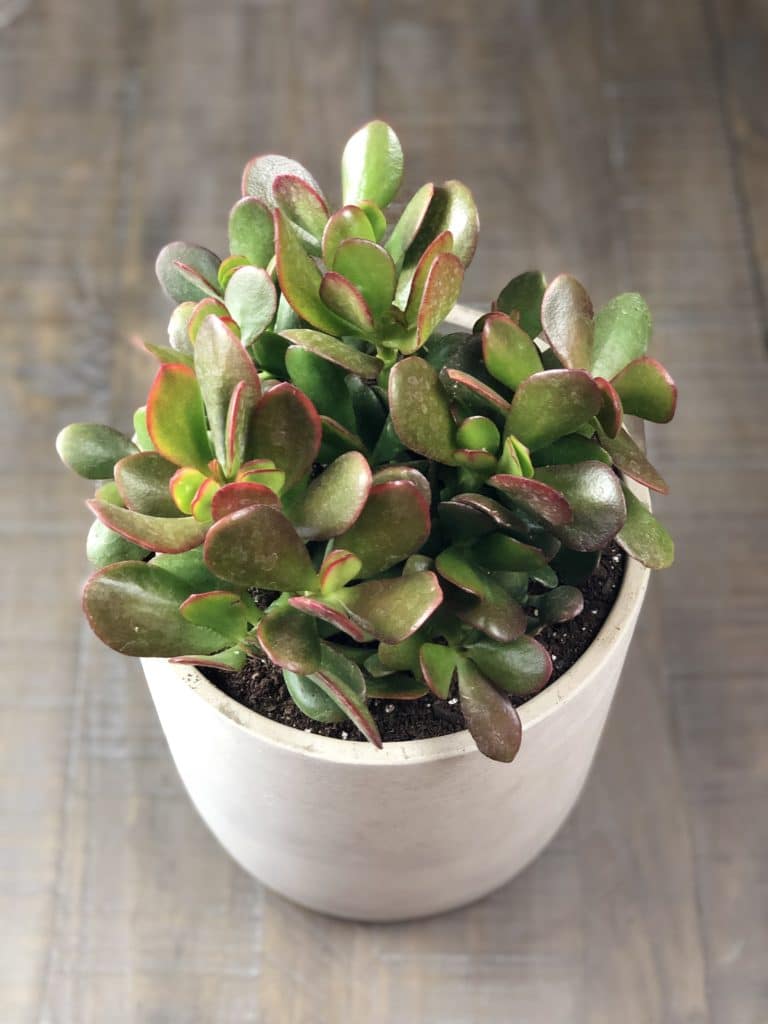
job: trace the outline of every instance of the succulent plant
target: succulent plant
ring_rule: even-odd
[[[673,541],[624,481],[628,476],[663,494],[667,486],[624,424],[624,413],[662,423],[673,418],[677,390],[664,368],[647,354],[651,317],[640,295],[620,294],[595,315],[586,291],[568,274],[547,283],[537,271],[514,277],[471,331],[443,332],[477,242],[478,216],[469,190],[459,182],[423,185],[395,218],[389,208],[401,183],[404,158],[392,128],[374,121],[351,137],[342,157],[342,207],[333,213],[311,173],[293,160],[273,155],[256,157],[244,168],[242,197],[229,212],[230,255],[223,260],[201,246],[174,241],[157,257],[157,277],[174,306],[166,346],[146,345],[160,364],[131,438],[106,426],[78,423],[62,429],[56,444],[65,464],[97,484],[87,554],[98,569],[84,586],[84,610],[97,636],[123,654],[160,657],[233,671],[257,653],[281,668],[289,693],[304,713],[321,722],[351,720],[372,743],[382,743],[366,701],[370,697],[459,699],[467,725],[484,755],[503,762],[514,758],[522,738],[517,704],[546,686],[552,671],[551,657],[536,637],[546,625],[573,619],[584,607],[580,589],[611,540],[648,567],[663,568],[673,561]]]

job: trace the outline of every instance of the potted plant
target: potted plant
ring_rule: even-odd
[[[651,513],[646,492],[667,487],[624,424],[624,414],[666,423],[675,412],[676,388],[662,365],[646,355],[652,320],[640,295],[620,294],[595,315],[589,297],[574,277],[515,276],[482,317],[453,311],[478,238],[478,216],[470,191],[458,181],[423,185],[394,218],[389,208],[401,183],[404,158],[391,127],[375,120],[351,136],[342,157],[342,206],[333,213],[310,172],[290,158],[257,156],[244,168],[242,196],[229,213],[229,257],[189,243],[173,242],[159,253],[156,275],[174,307],[167,346],[145,345],[160,365],[130,437],[107,426],[74,423],[60,432],[56,448],[66,465],[96,484],[86,553],[97,568],[84,587],[84,611],[97,636],[121,653],[140,657],[176,764],[201,815],[231,854],[264,883],[308,906],[343,916],[381,920],[416,916],[463,904],[509,879],[547,843],[573,806],[590,766],[632,634],[650,570],[672,563],[673,542]],[[419,738],[404,725],[394,740],[382,743],[382,718],[399,708],[444,714],[445,734]],[[232,698],[231,680],[246,677],[290,708],[297,729]],[[584,595],[608,562],[618,596],[596,637],[584,612]],[[553,673],[552,643],[564,631],[570,669]],[[445,329],[451,316],[465,329]]]

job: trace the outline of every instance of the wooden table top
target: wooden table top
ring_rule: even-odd
[[[768,758],[766,472],[768,201],[768,9],[756,0],[514,3],[239,0],[8,0],[0,5],[0,263],[3,550],[0,763],[0,1021],[42,1024],[240,1022],[287,1024],[760,1024],[768,1022]],[[650,445],[673,490],[656,508],[678,540],[677,567],[656,579],[594,771],[578,810],[537,864],[485,902],[430,922],[382,927],[340,923],[313,916],[264,891],[228,860],[197,818],[174,771],[137,665],[108,652],[90,635],[78,608],[77,583],[85,575],[83,485],[57,465],[54,432],[71,419],[128,424],[153,369],[129,342],[134,333],[162,343],[168,308],[152,276],[155,252],[177,236],[221,248],[242,165],[256,151],[287,152],[309,164],[332,190],[341,144],[370,116],[390,118],[404,142],[408,188],[439,175],[464,179],[475,191],[485,227],[464,298],[484,304],[513,274],[533,266],[576,273],[600,302],[623,289],[643,292],[656,315],[655,351],[678,379],[683,395],[675,424],[650,434]]]

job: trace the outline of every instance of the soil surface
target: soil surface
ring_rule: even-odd
[[[351,722],[324,724],[309,719],[294,704],[282,679],[281,671],[265,658],[255,655],[240,673],[227,673],[211,669],[200,670],[222,691],[248,708],[277,722],[320,735],[346,740],[366,742]],[[580,588],[584,595],[584,611],[570,622],[545,628],[537,638],[550,652],[554,664],[550,684],[570,668],[587,649],[607,617],[616,599],[625,570],[625,554],[613,543],[604,553],[595,572]],[[461,731],[465,726],[458,699],[454,693],[448,702],[438,700],[430,694],[417,700],[388,701],[371,698],[369,706],[384,741],[401,741],[434,737]]]

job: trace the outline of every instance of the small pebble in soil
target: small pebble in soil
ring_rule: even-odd
[[[352,741],[366,742],[357,731],[349,729],[349,722],[319,723],[307,718],[294,704],[283,681],[281,671],[264,657],[254,655],[239,673],[226,673],[212,669],[204,669],[204,674],[222,691],[249,708],[277,722],[311,733]],[[616,544],[612,544],[603,555],[594,573],[581,587],[584,597],[584,611],[575,620],[542,629],[537,638],[550,652],[554,668],[550,684],[570,668],[587,649],[607,617],[619,591],[625,568],[625,556]],[[465,728],[459,701],[455,693],[446,701],[433,701],[432,695],[414,700],[400,700],[394,703],[380,699],[371,699],[368,704],[384,741],[400,741],[426,738],[454,733]],[[272,594],[263,601],[268,604]]]

